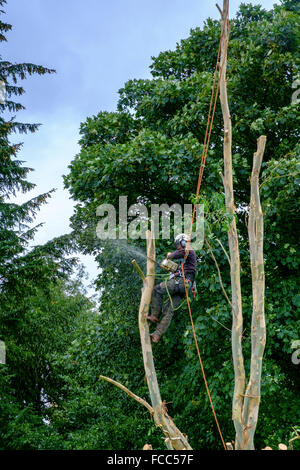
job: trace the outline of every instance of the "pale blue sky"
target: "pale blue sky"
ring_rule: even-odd
[[[43,124],[38,133],[18,138],[25,143],[19,157],[35,170],[28,178],[38,185],[32,192],[18,198],[21,202],[53,188],[59,188],[46,207],[42,207],[36,222],[46,222],[35,238],[37,243],[42,243],[54,237],[69,232],[69,218],[72,214],[73,202],[69,198],[68,192],[63,189],[62,174],[66,174],[68,165],[78,151],[79,123],[102,110],[113,111],[116,107],[118,91],[127,80],[134,78],[150,78],[149,66],[151,62],[151,56],[155,56],[161,51],[175,48],[177,42],[188,36],[191,28],[202,25],[206,17],[219,18],[219,14],[215,6],[216,0],[25,0],[8,0],[2,20],[13,24],[13,30],[7,34],[8,43],[1,43],[1,58],[15,62],[30,62],[56,69],[56,75],[30,78],[23,83],[27,93],[21,99],[27,110],[18,113],[17,120],[25,122],[39,122]],[[92,277],[96,275],[95,263],[88,256],[84,261]],[[272,0],[252,0],[251,4],[260,4],[268,10],[276,3]],[[241,1],[230,0],[230,17],[234,16]]]

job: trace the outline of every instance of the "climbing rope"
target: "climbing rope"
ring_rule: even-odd
[[[225,61],[227,54],[229,40],[227,41],[224,55],[221,66],[219,66],[219,62],[221,50],[221,45],[224,37],[225,25],[227,25],[229,32],[229,13],[228,8],[224,16],[223,21],[215,70],[211,97],[204,142],[201,161],[200,165],[197,185],[195,202],[194,204],[191,225],[185,256],[185,261],[189,253],[189,249],[197,204],[197,199],[199,195],[206,161],[210,140],[219,90],[220,86],[220,82]],[[225,443],[215,411],[206,377],[200,352],[193,319],[191,309],[186,282],[184,268],[184,263],[182,263],[182,271],[185,289],[186,298],[194,339],[199,360],[204,381],[207,393],[213,414],[217,427],[224,449],[227,450]],[[218,68],[219,67],[219,76],[216,88],[216,80]]]

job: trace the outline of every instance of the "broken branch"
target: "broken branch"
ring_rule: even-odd
[[[154,411],[151,405],[143,399],[140,397],[136,395],[123,385],[116,381],[108,377],[100,375],[99,378],[100,378],[108,382],[113,384],[122,390],[128,395],[147,408],[151,415],[153,415]]]

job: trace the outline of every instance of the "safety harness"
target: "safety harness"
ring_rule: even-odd
[[[194,279],[192,282],[192,280],[185,277],[185,281],[188,283],[189,295],[191,292],[193,299],[195,299],[197,292],[196,282]],[[179,266],[178,270],[172,275],[171,273],[170,278],[170,280],[173,276],[176,278],[177,276],[177,278],[183,277],[184,264],[185,264],[186,259],[184,258],[178,260],[179,262],[178,266]],[[179,278],[178,281],[175,279],[175,284],[179,285]]]

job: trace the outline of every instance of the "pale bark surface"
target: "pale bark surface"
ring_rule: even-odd
[[[227,58],[227,51],[229,39],[229,27],[227,19],[227,14],[229,6],[229,0],[224,0],[222,16],[223,25],[225,21],[223,38],[221,43],[220,80],[220,98],[224,124],[224,141],[223,145],[224,165],[224,175],[223,180],[225,196],[226,211],[233,217],[228,232],[228,238],[230,261],[230,270],[232,294],[232,350],[235,381],[232,408],[232,416],[236,432],[236,438],[237,442],[242,441],[243,437],[242,408],[243,410],[243,395],[245,387],[245,373],[242,349],[242,338],[243,326],[242,303],[240,275],[240,260],[238,238],[235,215],[232,168],[232,125],[228,102],[226,78]]]
[[[254,155],[253,160],[253,166],[251,178],[251,189],[250,206],[248,227],[252,281],[253,310],[252,315],[251,338],[251,359],[250,378],[245,392],[243,412],[244,434],[242,445],[244,449],[254,449],[254,444],[253,440],[258,418],[260,399],[262,364],[263,355],[266,341],[266,331],[264,305],[265,285],[263,250],[264,231],[263,216],[260,200],[259,189],[259,177],[266,141],[266,136],[261,136],[258,140],[257,151]]]
[[[191,448],[187,440],[186,436],[181,433],[176,426],[165,410],[161,397],[155,369],[154,365],[151,342],[147,320],[154,285],[155,273],[155,260],[156,256],[155,249],[155,241],[149,230],[147,233],[147,274],[143,284],[139,313],[139,325],[145,372],[151,401],[154,412],[154,420],[157,426],[161,428],[166,437],[165,443],[169,449],[186,450],[190,450]]]
[[[147,408],[153,418],[156,425],[160,427],[165,436],[165,443],[167,448],[171,450],[192,450],[185,435],[177,428],[173,420],[168,414],[164,403],[161,398],[158,382],[153,359],[152,348],[147,319],[154,285],[156,260],[155,243],[153,236],[153,232],[147,231],[147,274],[145,276],[135,259],[132,263],[142,280],[143,284],[138,319],[144,365],[149,393],[152,406],[145,400],[136,395],[124,386],[110,378],[101,375],[100,378],[109,382],[121,389],[131,397]]]

